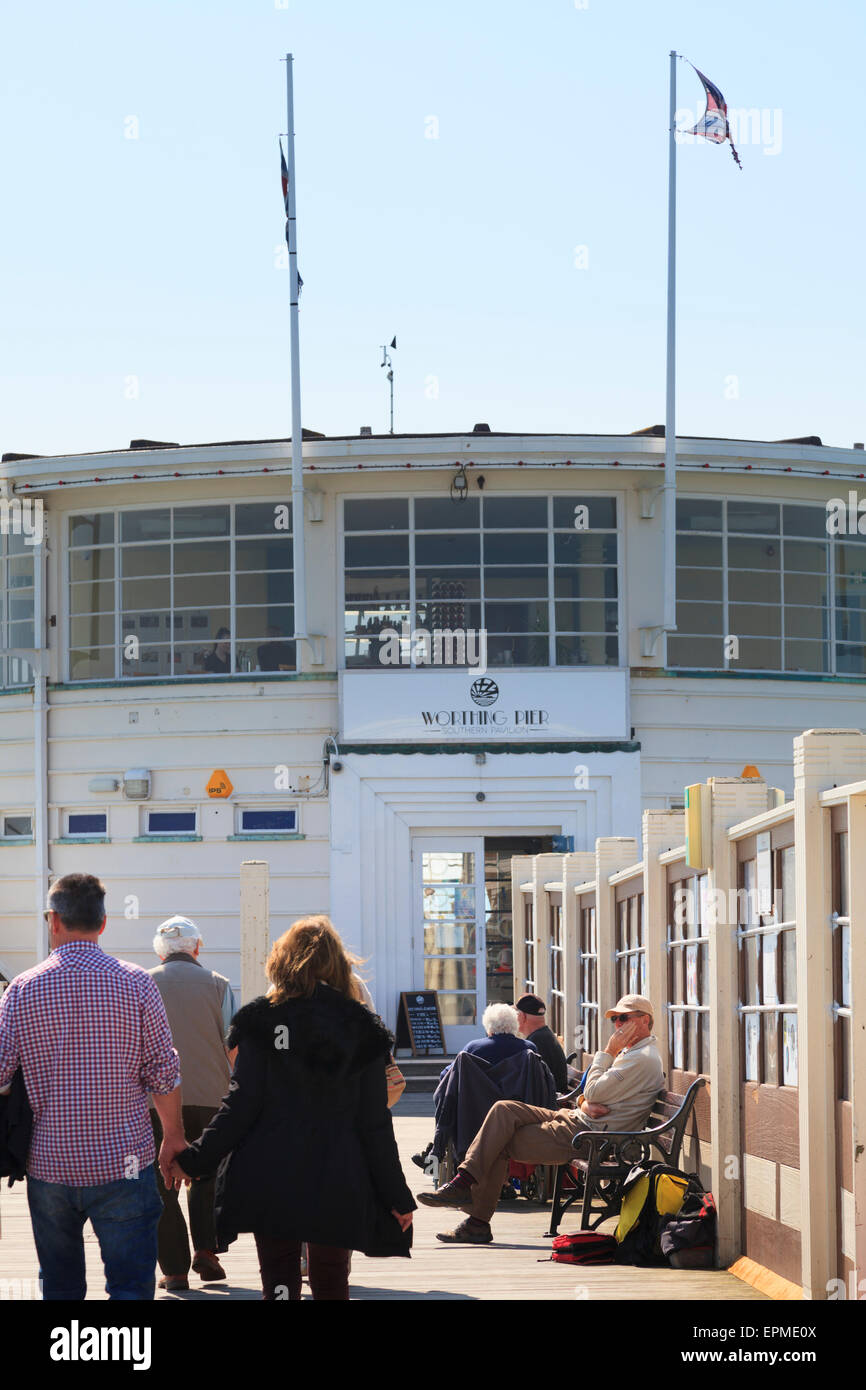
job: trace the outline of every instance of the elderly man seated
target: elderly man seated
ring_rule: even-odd
[[[471,1214],[453,1231],[437,1235],[441,1241],[460,1243],[490,1243],[493,1239],[490,1225],[510,1158],[529,1163],[562,1163],[574,1157],[573,1138],[583,1130],[635,1131],[643,1128],[665,1076],[652,1032],[653,1008],[647,997],[626,994],[605,1016],[614,1022],[614,1032],[603,1049],[595,1054],[577,1110],[552,1110],[509,1100],[493,1105],[459,1167],[455,1178],[437,1191],[418,1193],[418,1200],[426,1206],[459,1208]]]

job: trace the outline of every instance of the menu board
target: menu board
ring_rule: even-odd
[[[426,1055],[432,1048],[446,1054],[441,1017],[438,1002],[437,990],[418,990],[402,992],[400,996],[395,1045],[395,1049],[410,1048],[415,1056],[422,1052]]]

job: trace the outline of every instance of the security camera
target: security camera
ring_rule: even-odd
[[[331,763],[331,771],[335,773],[340,773],[343,769],[343,763],[338,760]]]

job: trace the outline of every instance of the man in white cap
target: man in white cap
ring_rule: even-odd
[[[605,1048],[595,1054],[577,1109],[550,1110],[514,1101],[499,1101],[492,1106],[452,1181],[434,1192],[418,1193],[418,1200],[426,1206],[459,1208],[471,1213],[453,1232],[440,1233],[437,1238],[452,1243],[490,1243],[493,1239],[490,1227],[510,1158],[530,1164],[562,1163],[574,1158],[573,1137],[582,1130],[634,1131],[643,1129],[655,1099],[664,1082],[664,1071],[652,1032],[653,1006],[646,997],[626,994],[605,1016],[614,1022],[614,1031]]]
[[[175,1047],[180,1057],[183,1125],[189,1143],[201,1135],[229,1089],[230,1068],[224,1040],[237,1007],[228,978],[203,968],[198,959],[203,940],[197,925],[189,919],[177,915],[159,925],[152,945],[162,963],[150,971],[162,997]],[[164,1207],[158,1229],[158,1259],[162,1275],[158,1286],[170,1292],[187,1289],[190,1264],[206,1283],[227,1277],[214,1251],[216,1241],[213,1210],[215,1177],[194,1182],[188,1189],[189,1224],[194,1252],[191,1261],[187,1231],[176,1188],[167,1189],[158,1170],[157,1180]],[[159,1118],[151,1112],[154,1130],[159,1139]]]

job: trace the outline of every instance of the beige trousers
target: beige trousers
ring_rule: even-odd
[[[459,1168],[473,1177],[471,1216],[488,1223],[496,1208],[500,1192],[506,1177],[509,1157],[528,1164],[562,1163],[574,1157],[572,1136],[588,1127],[578,1111],[552,1110],[515,1101],[500,1101],[493,1104]]]

